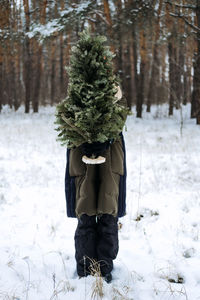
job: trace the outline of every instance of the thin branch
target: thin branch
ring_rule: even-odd
[[[96,14],[99,18],[103,20],[108,26],[109,24],[110,23],[106,20],[107,19],[103,17],[105,16],[103,16],[101,11],[96,10],[95,9],[92,13]]]
[[[187,18],[183,15],[179,14],[170,13],[171,16],[181,18],[183,20],[184,20],[185,23],[198,32],[200,32],[200,28],[189,22]]]
[[[167,4],[171,4],[169,5],[173,6],[171,5],[181,8],[196,9],[196,6],[192,5],[186,5],[174,3],[173,2],[173,5],[171,1],[167,1],[167,0],[164,2]]]
[[[65,123],[75,130],[77,133],[83,137],[84,137],[85,140],[86,138],[83,132],[77,127],[70,122],[70,120],[65,117],[63,113],[61,115],[62,119],[66,122]]]
[[[36,7],[36,8],[28,12],[25,12],[25,15],[30,15],[37,11],[39,11],[39,7]]]

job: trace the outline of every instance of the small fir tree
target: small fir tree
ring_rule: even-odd
[[[114,75],[113,71],[112,60],[114,56],[105,44],[106,38],[103,36],[92,36],[88,31],[84,31],[80,34],[80,38],[76,46],[72,47],[72,51],[69,69],[68,67],[69,82],[67,98],[57,105],[56,114],[56,120],[58,135],[58,140],[69,148],[77,147],[84,143],[104,142],[110,139],[118,139],[125,123],[128,112],[127,108],[120,104],[116,96],[119,79]]]

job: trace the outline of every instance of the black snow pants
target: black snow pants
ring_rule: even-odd
[[[75,256],[77,264],[77,272],[79,276],[88,276],[91,272],[91,266],[94,262],[98,262],[100,266],[101,275],[104,276],[112,271],[113,267],[113,261],[116,257],[118,252],[119,245],[118,244],[118,218],[112,215],[108,214],[104,214],[100,216],[90,216],[83,214],[78,220],[77,228],[75,234]]]

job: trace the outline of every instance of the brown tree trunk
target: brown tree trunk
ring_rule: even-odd
[[[139,82],[138,65],[138,53],[137,48],[138,42],[137,35],[137,31],[136,24],[133,28],[133,33],[132,31],[133,39],[133,46],[134,62],[134,71],[135,75],[134,73],[135,81],[135,90],[136,104],[136,108],[137,106],[138,97],[139,91]]]
[[[7,37],[7,39],[4,39],[4,33],[7,29],[10,35],[10,27],[9,29],[10,23],[10,10],[11,4],[6,0],[2,0],[0,6],[0,31],[2,31],[0,34],[0,112],[2,109],[2,105],[3,105],[5,101],[4,100],[6,93],[10,92],[8,86],[10,82],[9,83],[8,72],[9,74],[8,69],[9,60],[11,57],[10,41],[10,37]]]
[[[38,42],[36,42],[36,50],[37,48],[36,55],[36,64],[35,68],[37,71],[37,73],[35,77],[35,84],[33,98],[33,112],[37,113],[39,108],[39,100],[41,84],[43,70],[42,63],[43,65],[42,52],[42,45]],[[47,0],[44,0],[40,5],[40,24],[44,25],[46,20],[46,14]]]
[[[55,75],[56,69],[55,58],[56,46],[56,42],[54,41],[52,41],[51,46],[51,95],[50,93],[51,101],[51,105],[53,105],[55,100],[55,81],[56,73]]]
[[[1,45],[0,48],[0,84],[1,82],[0,87],[0,113],[2,109],[2,105],[3,91],[3,84],[2,86],[3,77],[2,72],[3,72],[2,68],[1,55]]]
[[[144,83],[145,79],[146,63],[146,36],[145,29],[142,29],[140,32],[140,60],[141,58],[140,67],[139,86],[137,97],[136,109],[137,113],[136,116],[138,118],[142,118],[142,109],[144,101]]]
[[[30,109],[30,94],[31,76],[31,61],[30,44],[30,40],[28,36],[26,36],[25,39],[25,52],[24,69],[24,73],[25,91],[25,113],[29,113]],[[26,32],[29,32],[30,26],[30,18],[29,5],[29,1],[27,0],[23,0],[25,16],[26,28]]]
[[[198,31],[197,34],[197,51],[196,62],[196,67],[194,70],[194,78],[196,82],[196,85],[194,86],[195,92],[195,108],[196,122],[199,126],[200,124],[200,31]],[[196,10],[197,24],[200,29],[200,0],[196,0]]]
[[[184,93],[184,85],[183,87],[184,78],[185,70],[184,72],[185,64],[185,45],[183,37],[180,37],[179,49],[179,53],[178,66],[178,90],[177,90],[179,102],[179,106],[180,108],[180,104],[183,103]]]
[[[154,100],[154,102],[157,102],[159,82],[159,60],[158,51],[159,46],[158,42],[160,33],[160,18],[163,2],[163,0],[160,0],[159,2],[158,15],[155,26],[155,38],[153,42],[153,55],[151,72],[151,76],[150,81],[148,94],[147,101],[147,112],[150,112],[152,100]]]
[[[135,74],[134,65],[135,67],[134,58],[134,46],[133,35],[131,31],[130,35],[130,39],[129,43],[130,43],[129,47],[130,59],[130,91],[130,95],[131,103],[130,101],[131,107],[135,102],[136,104],[136,89]]]
[[[2,109],[3,97],[3,46],[2,48],[3,42],[3,40],[0,36],[0,113]],[[0,16],[0,21],[1,19],[1,14]],[[1,30],[1,26],[0,24],[0,28]]]
[[[191,118],[195,118],[196,117],[197,105],[198,88],[198,79],[197,62],[197,55],[199,54],[195,54],[194,57],[193,70],[194,68],[193,83],[193,89],[191,101]]]
[[[60,68],[60,96],[63,97],[64,95],[64,45],[63,32],[60,33],[60,39],[59,37],[60,43],[60,62],[59,60]],[[62,0],[61,3],[61,10],[65,9],[64,8],[64,0]]]
[[[112,42],[113,34],[112,25],[112,21],[111,17],[109,4],[108,0],[103,0],[104,10],[105,15],[107,24],[108,32],[109,37],[111,42],[110,45],[111,50],[114,54],[115,50],[114,46]]]
[[[168,46],[169,64],[169,84],[170,88],[169,109],[169,115],[173,115],[173,109],[176,101],[175,96],[175,70],[176,72],[175,63],[175,52],[174,43],[172,38],[170,38]]]
[[[65,64],[68,65],[69,63],[70,58],[71,42],[71,31],[69,31],[67,37],[67,45],[66,49],[64,53]],[[66,85],[64,88],[64,92],[66,93],[68,86],[69,78],[68,80],[68,75],[67,73],[66,82],[65,81]]]
[[[191,95],[192,81],[192,73],[191,68],[192,70],[191,56],[191,50],[189,49],[190,51],[188,51],[187,46],[186,44],[185,62],[184,76],[183,89],[183,105],[186,105],[187,103],[191,103],[192,99]]]

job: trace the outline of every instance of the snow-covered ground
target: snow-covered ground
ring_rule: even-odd
[[[180,133],[180,111],[176,111],[172,118],[167,118],[167,105],[158,108],[154,107],[151,114],[144,113],[144,119],[136,119],[134,115],[128,118],[125,136],[127,151],[128,174],[127,195],[127,216],[120,219],[122,226],[119,233],[120,239],[120,250],[116,260],[112,284],[103,283],[104,300],[131,299],[135,300],[170,299],[183,299],[196,300],[200,299],[200,127],[195,124],[195,120],[190,120],[189,105],[183,108],[183,120],[182,137]],[[64,187],[65,157],[65,149],[56,142],[56,133],[54,129],[54,108],[42,108],[39,114],[24,114],[22,109],[15,113],[5,106],[0,116],[0,299],[31,300],[71,300],[90,300],[95,287],[96,279],[91,276],[78,280],[75,270],[74,249],[73,237],[77,221],[66,217]]]

